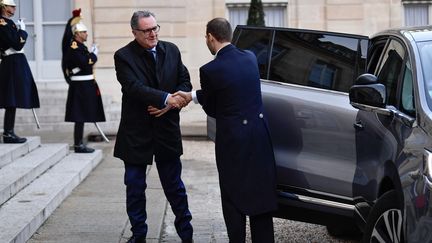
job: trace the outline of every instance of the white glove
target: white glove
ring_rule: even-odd
[[[98,49],[97,44],[93,43],[92,47],[91,48],[91,52],[94,53],[97,57],[98,53]]]
[[[25,31],[26,27],[23,19],[19,19],[17,22],[17,24],[18,24],[20,29],[24,31]]]

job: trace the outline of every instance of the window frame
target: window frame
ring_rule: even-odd
[[[384,59],[385,55],[389,50],[391,42],[397,42],[402,47],[404,52],[404,56],[401,63],[401,67],[397,77],[396,83],[395,100],[394,104],[388,102],[389,96],[389,92],[386,85],[386,89],[387,99],[386,104],[393,106],[400,111],[410,116],[414,117],[416,116],[415,111],[414,84],[414,78],[411,74],[412,86],[411,84],[413,95],[413,106],[414,110],[411,112],[405,109],[404,108],[402,103],[405,80],[404,80],[406,72],[407,62],[411,63],[408,49],[404,42],[398,38],[391,36],[387,37],[382,37],[374,42],[380,42],[382,43],[384,39],[386,39],[386,43],[384,48],[381,52],[380,57],[373,74],[378,77],[378,82],[383,82],[379,78],[379,74],[382,70],[383,62],[387,59]],[[368,70],[369,68],[369,61],[368,63]]]
[[[228,18],[229,19],[233,29],[238,25],[246,25],[248,10],[250,6],[250,2],[238,1],[233,0],[235,1],[226,2],[225,6],[226,8],[226,14]],[[272,8],[280,8],[282,11],[282,19],[280,19],[280,22],[281,26],[277,26],[273,24],[268,24],[269,21],[265,21],[266,25],[266,26],[281,27],[288,27],[288,1],[285,2],[281,1],[268,1],[262,3],[265,15],[264,19],[268,20],[268,15],[270,11],[271,13]],[[246,10],[246,18],[244,22],[245,23],[235,23],[235,21],[231,19],[230,14],[232,9],[241,9]]]
[[[430,25],[432,22],[432,0],[402,0],[403,11],[402,24],[404,26],[414,26],[412,25],[407,25],[406,6],[423,5],[428,5],[428,13],[427,15],[428,19],[426,25]],[[416,25],[418,24],[413,24]]]
[[[38,0],[29,0],[28,5],[17,6],[17,10],[15,15],[12,19],[16,21],[20,18],[24,18],[26,21],[28,35],[27,42],[24,48],[33,76],[36,82],[53,82],[65,79],[64,78],[61,68],[61,55],[59,59],[52,58],[54,51],[51,49],[56,47],[61,54],[61,41],[64,29],[68,19],[72,16],[73,2],[62,0],[62,2],[58,1],[53,1],[64,8],[64,11],[69,13],[71,15],[64,16],[64,20],[57,19],[53,20],[44,18],[51,12],[53,6],[42,1]],[[49,44],[52,40],[47,33],[57,33],[61,35],[55,35],[58,39],[58,44],[55,46]],[[21,0],[21,4],[25,3]]]

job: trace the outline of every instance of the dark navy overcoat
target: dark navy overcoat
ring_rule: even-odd
[[[18,28],[12,20],[0,16],[0,50],[1,54],[0,73],[0,108],[6,108],[10,107],[21,108],[39,108],[39,101],[37,88],[27,60],[24,53],[15,51],[21,51],[26,43],[28,33]]]
[[[197,91],[197,97],[205,112],[216,119],[216,160],[221,190],[236,207],[246,215],[254,215],[272,211],[277,209],[275,175],[275,161],[267,123],[262,103],[259,74],[256,57],[252,52],[241,50],[230,44],[219,51],[215,59],[200,68],[200,80],[202,89]]]
[[[66,110],[65,121],[74,122],[100,122],[105,121],[105,117],[101,95],[98,85],[94,77],[85,80],[71,81],[70,80],[66,105]],[[70,46],[63,59],[70,76],[82,77],[83,76],[93,76],[93,67],[97,60],[97,56],[93,53],[90,53],[84,44],[76,41],[72,41]]]
[[[122,87],[122,106],[121,119],[114,149],[114,156],[128,163],[139,165],[151,164],[154,156],[160,160],[172,160],[179,157],[183,152],[180,125],[179,109],[172,109],[160,117],[151,116],[147,110],[148,105],[163,109],[166,95],[180,90],[189,92],[192,88],[189,72],[182,62],[180,50],[172,43],[164,41],[158,41],[156,48],[157,61],[154,63],[153,55],[143,48],[135,40],[115,52],[114,59],[117,78]]]

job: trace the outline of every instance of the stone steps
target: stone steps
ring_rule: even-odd
[[[27,137],[27,142],[22,144],[0,144],[0,169],[4,166],[12,162],[16,159],[30,152],[40,146],[41,141],[39,137],[29,137],[28,139]]]
[[[64,122],[65,118],[65,114],[60,112],[56,113],[51,112],[51,114],[49,113],[44,113],[37,110],[36,111],[36,112],[38,119],[41,124],[45,124],[54,123]],[[17,113],[15,121],[17,125],[20,124],[33,123],[34,119],[33,114],[31,110],[17,110]],[[116,113],[110,113],[109,110],[105,109],[105,116],[107,121],[112,121],[115,119],[120,119],[120,113],[116,111]]]
[[[65,157],[69,150],[67,144],[47,144],[45,145],[40,145],[40,147],[22,157],[17,159],[13,162],[3,167],[0,171],[0,205],[13,196],[24,187],[26,186],[37,177],[64,157]]]
[[[44,132],[57,132],[55,131],[68,132],[73,133],[74,123],[68,122],[45,123],[41,123],[41,128],[39,129],[36,128],[36,124],[34,123],[21,124],[19,127],[15,127],[15,131],[19,136],[32,135],[38,135]],[[110,121],[108,122],[103,122],[97,123],[106,135],[116,135],[118,129],[119,121]],[[87,137],[89,135],[100,134],[93,123],[85,123],[84,132],[84,137]],[[2,129],[0,129],[0,132],[2,132]]]
[[[35,109],[42,131],[73,131],[73,123],[64,122],[66,101],[67,97],[67,86],[65,82],[42,83],[38,83],[38,90],[40,102],[40,108]],[[106,134],[114,135],[116,134],[121,114],[121,103],[114,101],[110,95],[102,95],[102,102],[103,102],[106,119],[106,125],[102,125],[105,123],[98,123],[103,131],[107,130]],[[22,134],[36,134],[37,128],[33,114],[32,109],[17,109],[17,112],[15,122],[15,132]],[[85,131],[86,134],[98,132],[92,123],[89,132]],[[3,121],[4,114],[4,110],[0,109],[0,121]]]
[[[66,104],[67,94],[63,94],[61,91],[53,90],[43,96],[39,95],[39,99],[41,107],[49,105],[54,105],[65,106]],[[113,98],[107,95],[103,95],[102,98],[102,103],[105,105],[113,103]]]
[[[51,116],[55,115],[60,116],[64,119],[66,108],[65,104],[61,104],[63,105],[44,105],[46,106],[41,105],[41,107],[35,109],[36,113],[37,113],[38,117],[45,116]],[[104,102],[104,110],[106,114],[107,117],[109,115],[113,112],[117,112],[121,110],[121,104],[119,103],[115,103],[105,104]],[[28,117],[32,117],[33,119],[33,114],[31,109],[17,109],[17,118],[21,116]]]
[[[0,243],[17,243],[26,242],[42,224],[72,191],[99,163],[102,159],[103,155],[101,150],[97,150],[93,153],[85,154],[69,153],[69,148],[67,144],[41,144],[39,137],[28,137],[28,141],[23,144],[6,144],[0,143],[0,234]]]

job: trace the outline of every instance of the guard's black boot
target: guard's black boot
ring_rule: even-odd
[[[91,153],[95,151],[94,149],[88,147],[81,143],[82,144],[76,145],[75,144],[74,149],[75,153]]]
[[[5,130],[3,134],[3,142],[6,143],[24,143],[28,140],[26,138],[22,138],[16,135],[13,130]]]

